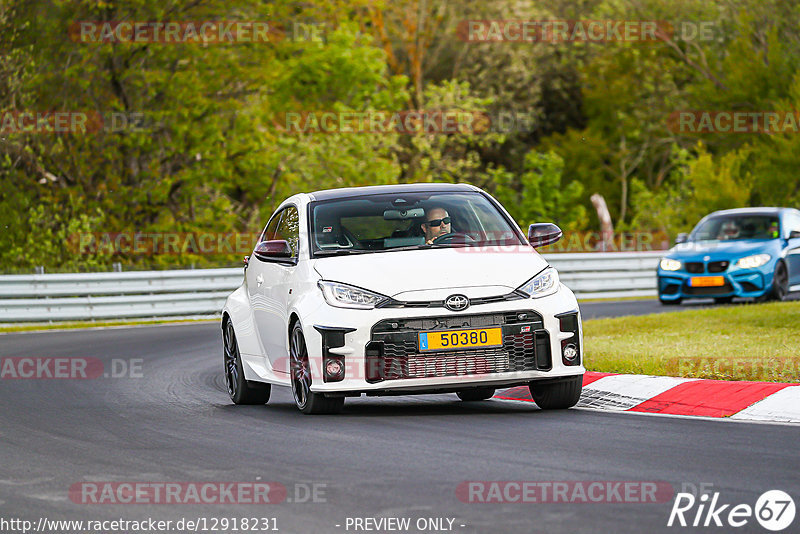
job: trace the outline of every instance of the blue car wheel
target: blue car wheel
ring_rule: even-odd
[[[773,277],[772,290],[766,293],[763,300],[767,300],[784,301],[788,293],[788,272],[785,264],[783,261],[779,261],[776,265],[775,271]]]

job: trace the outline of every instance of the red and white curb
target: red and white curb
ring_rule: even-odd
[[[616,411],[689,416],[727,418],[739,420],[800,423],[800,384],[711,380],[657,376],[633,375],[588,372],[584,375],[582,395],[577,407]],[[533,402],[527,386],[513,388],[499,393],[494,398]]]

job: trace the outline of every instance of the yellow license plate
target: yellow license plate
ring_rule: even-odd
[[[724,277],[720,276],[714,276],[712,277],[692,277],[690,283],[691,287],[715,287],[724,286],[725,282]]]
[[[432,332],[425,332],[418,334],[419,348],[421,352],[427,351],[477,348],[502,346],[502,330],[499,326],[495,328],[473,329]]]

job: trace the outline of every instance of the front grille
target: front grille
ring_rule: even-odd
[[[550,370],[552,366],[549,336],[544,329],[541,315],[532,311],[519,311],[510,313],[436,317],[430,318],[384,320],[373,326],[371,340],[366,349],[366,375],[369,382],[403,379],[473,375],[534,370]],[[503,330],[503,347],[419,353],[417,349],[417,332],[491,326],[500,326]]]
[[[445,300],[423,301],[402,301],[391,299],[378,305],[379,308],[445,308]],[[486,297],[470,298],[469,302],[471,306],[485,304],[509,301],[520,300],[528,297],[527,296],[514,292],[508,294]]]
[[[708,273],[718,273],[726,271],[728,269],[729,263],[728,261],[715,261],[717,262],[712,262],[708,264]]]
[[[704,271],[704,264],[700,262],[687,262],[685,265],[687,272],[694,274],[703,273]]]
[[[526,323],[536,327],[531,330],[543,329],[543,321],[541,315],[534,311],[528,310],[510,312],[479,314],[464,314],[418,318],[385,319],[375,324],[372,329],[372,339],[376,341],[376,336],[391,335],[397,335],[412,332],[446,330],[462,328],[475,328]],[[417,339],[412,337],[415,344]]]
[[[731,293],[733,291],[733,287],[726,281],[725,285],[714,287],[692,287],[687,284],[684,288],[684,293],[688,295],[697,296],[711,296]]]

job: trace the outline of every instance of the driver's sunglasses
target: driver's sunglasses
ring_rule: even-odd
[[[428,221],[426,221],[426,224],[432,227],[438,227],[442,224],[450,224],[452,219],[448,216],[440,219],[435,219]]]

